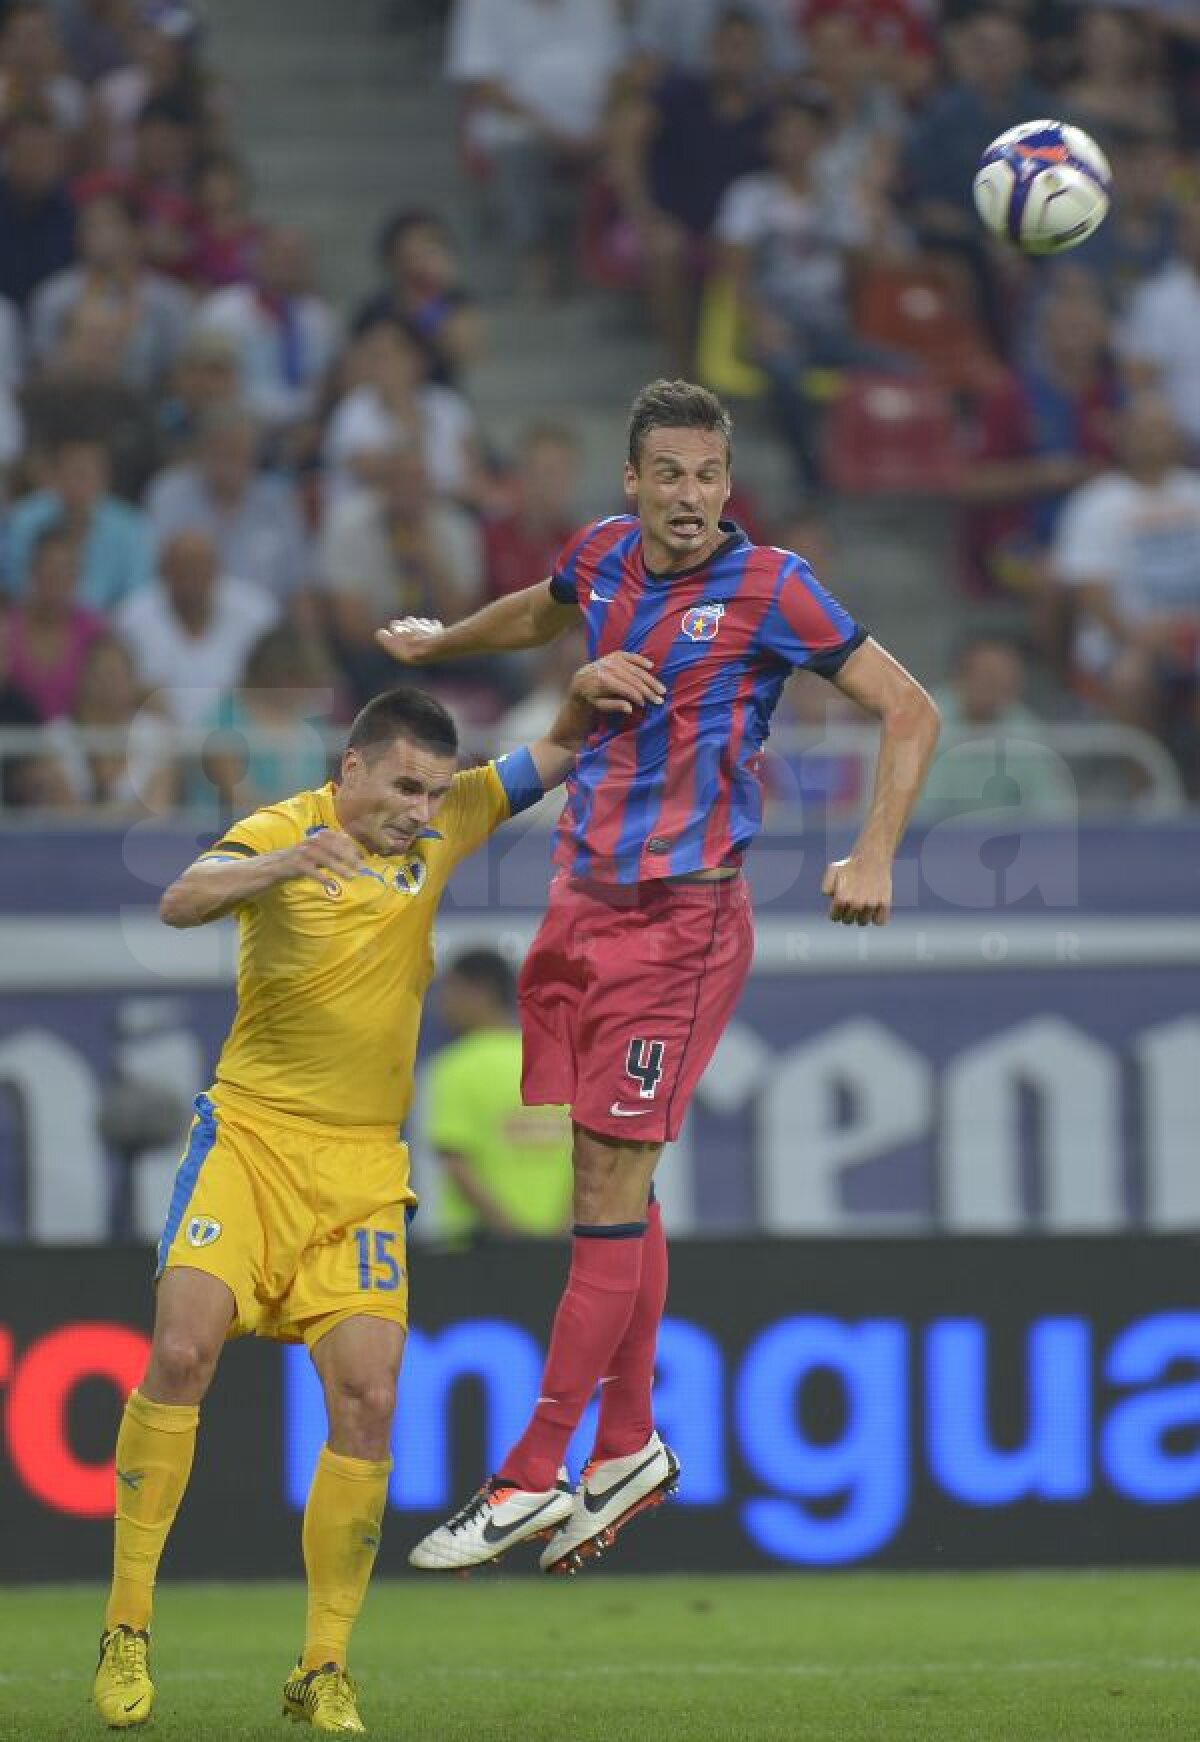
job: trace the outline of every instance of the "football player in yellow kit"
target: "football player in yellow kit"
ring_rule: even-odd
[[[307,1502],[301,1534],[309,1595],[304,1647],[284,1690],[284,1712],[325,1732],[363,1733],[347,1666],[348,1643],[379,1545],[388,1482],[390,1433],[407,1319],[406,1221],[414,1201],[400,1128],[408,1110],[422,1001],[433,971],[432,926],[452,869],[504,822],[565,778],[598,710],[627,712],[658,700],[661,690],[646,659],[619,652],[580,669],[547,736],[484,767],[458,772],[455,723],[438,701],[412,688],[372,699],[353,722],[337,780],[257,812],[232,828],[165,891],[159,911],[166,924],[186,928],[235,914],[240,932],[236,1015],[209,1091],[200,1096],[159,1245],[155,1328],[146,1375],[126,1403],[117,1441],[114,1573],[94,1687],[94,1704],[111,1727],[136,1727],[150,1717],[149,1629],[157,1564],[189,1478],[200,1405],[227,1337],[248,1332],[307,1344],[323,1386],[330,1427]]]

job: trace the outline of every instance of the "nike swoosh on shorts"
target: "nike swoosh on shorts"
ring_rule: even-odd
[[[632,1108],[625,1108],[618,1102],[614,1102],[610,1108],[610,1115],[624,1117],[634,1117],[643,1116],[651,1111],[650,1107]]]

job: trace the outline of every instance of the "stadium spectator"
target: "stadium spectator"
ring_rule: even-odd
[[[851,258],[865,250],[871,239],[869,215],[850,187],[834,193],[819,172],[820,154],[830,141],[827,100],[815,86],[791,90],[776,108],[770,131],[770,168],[735,180],[723,198],[716,223],[725,269],[733,281],[748,349],[769,378],[776,415],[806,484],[817,474],[815,423],[807,376],[811,370],[866,365],[897,367],[890,352],[858,340],[850,323],[848,293]]]
[[[1028,76],[1029,40],[1020,19],[997,6],[987,6],[956,23],[946,39],[955,76],[915,115],[902,150],[902,177],[906,214],[922,247],[944,253],[970,273],[994,339],[1005,349],[1010,321],[1008,285],[996,262],[1000,259],[981,232],[970,193],[980,154],[998,133],[1029,118],[1055,114],[1054,98]]]
[[[128,197],[109,191],[96,193],[83,207],[79,216],[79,262],[44,281],[31,302],[29,336],[32,355],[42,361],[54,351],[74,310],[81,302],[98,301],[121,316],[120,350],[122,375],[133,386],[155,390],[165,379],[182,343],[191,310],[188,296],[180,286],[143,265],[137,209]]]
[[[430,487],[437,493],[471,502],[479,493],[478,456],[474,417],[466,401],[457,391],[425,381],[422,351],[406,325],[387,315],[376,320],[356,337],[350,351],[349,368],[353,384],[336,405],[327,427],[323,447],[326,501],[331,505],[354,485],[370,485],[376,480],[381,458],[399,444],[414,446],[421,454]]]
[[[130,24],[128,0],[66,0],[60,6],[60,26],[64,52],[68,64],[88,88],[102,78],[130,62]]]
[[[190,281],[201,290],[215,290],[231,284],[251,282],[262,233],[261,223],[252,215],[249,177],[241,160],[229,153],[214,153],[202,161],[197,172],[194,187],[196,226],[186,274]]]
[[[925,100],[937,68],[937,43],[931,23],[931,8],[921,0],[800,0],[797,10],[802,36],[812,57],[814,43],[827,20],[836,19],[852,26],[868,57],[874,78],[914,109]],[[812,58],[806,70],[810,76],[823,76]]]
[[[104,616],[78,602],[80,574],[77,544],[64,526],[52,523],[43,528],[32,543],[28,585],[11,609],[9,627],[9,654],[12,676],[20,688],[31,698],[41,719],[49,720],[70,712],[75,703],[87,649],[105,630]]]
[[[906,115],[895,91],[876,77],[876,57],[867,36],[867,21],[841,6],[810,6],[806,35],[809,63],[805,73],[826,97],[829,107],[828,137],[820,153],[816,173],[828,182],[830,197],[845,197],[848,189],[878,230],[893,222],[889,202]]]
[[[425,1080],[426,1133],[444,1174],[440,1208],[440,1230],[450,1237],[479,1239],[562,1235],[571,1221],[570,1125],[565,1108],[523,1106],[521,1094],[521,1038],[515,1015],[516,983],[512,967],[495,951],[480,949],[463,952],[444,970],[439,987],[440,1016],[454,1038],[432,1056]]]
[[[462,88],[466,103],[465,135],[468,148],[490,175],[513,277],[523,272],[528,289],[541,293],[554,287],[557,247],[574,211],[576,179],[594,153],[609,83],[623,56],[624,40],[617,0],[458,0],[451,15],[446,62],[447,77]]]
[[[705,245],[725,192],[738,178],[765,167],[770,75],[760,27],[753,13],[731,6],[718,14],[710,44],[708,67],[702,74],[670,73],[652,94],[650,115],[637,137],[642,152],[626,195],[639,233],[651,317],[674,370],[682,376],[690,372],[695,314],[693,290],[705,260]]]
[[[62,778],[52,757],[0,749],[0,807],[5,809],[53,804],[63,797]],[[0,608],[0,737],[9,728],[27,730],[40,724],[39,713],[33,701],[13,678],[10,660],[10,613]]]
[[[190,459],[195,440],[207,416],[215,410],[243,406],[241,365],[236,341],[224,333],[193,329],[186,337],[165,390],[157,405],[159,425],[163,440],[171,453]]]
[[[1174,254],[1161,271],[1134,292],[1120,336],[1120,350],[1127,369],[1136,384],[1158,385],[1195,454],[1200,456],[1200,201],[1182,202],[1178,214]]]
[[[105,613],[129,596],[145,589],[151,577],[151,548],[148,528],[142,512],[110,494],[110,467],[106,449],[99,440],[65,434],[48,457],[47,486],[15,502],[8,518],[5,578],[9,593],[20,595],[27,585],[32,549],[40,533],[50,524],[62,525],[81,552],[80,603]]]
[[[1107,314],[1088,277],[1077,274],[1056,279],[1042,297],[1028,350],[979,401],[970,420],[967,441],[969,464],[963,468],[958,497],[965,509],[962,526],[965,585],[978,596],[1028,599],[1037,590],[1064,496],[1111,463],[1119,386],[1111,363]]]
[[[374,454],[373,485],[344,490],[327,510],[321,536],[321,573],[332,634],[356,698],[364,698],[394,680],[391,665],[375,645],[374,631],[395,617],[413,615],[452,620],[479,602],[482,589],[482,556],[477,522],[462,508],[430,491],[420,449],[400,444]]]
[[[339,338],[338,320],[329,304],[314,291],[311,249],[304,234],[293,228],[273,224],[264,230],[257,254],[254,284],[233,284],[216,291],[201,304],[194,321],[198,330],[222,334],[233,341],[239,358],[243,392],[248,404],[269,430],[281,430],[312,415],[326,374],[334,360]]]
[[[1111,131],[1105,145],[1113,166],[1112,208],[1106,220],[1096,232],[1053,269],[1058,273],[1087,269],[1114,312],[1124,314],[1140,284],[1167,266],[1175,240],[1178,203],[1171,190],[1172,145],[1169,135],[1125,128]]]
[[[108,455],[114,494],[135,503],[159,463],[159,434],[155,403],[149,394],[121,379],[121,353],[124,331],[121,313],[99,301],[78,302],[69,316],[59,344],[20,393],[20,409],[25,424],[27,465],[36,473],[48,452],[65,438],[86,432],[102,443]]]
[[[182,531],[201,530],[214,539],[223,572],[254,583],[284,603],[296,595],[311,575],[311,560],[300,500],[294,485],[286,477],[258,472],[259,430],[251,414],[235,406],[209,412],[199,431],[193,460],[164,470],[149,489],[145,505],[154,538],[160,547]]]
[[[1180,710],[1194,703],[1200,637],[1200,472],[1182,465],[1183,442],[1168,405],[1159,394],[1145,390],[1134,397],[1120,419],[1120,464],[1083,486],[1068,499],[1060,521],[1052,555],[1056,579],[1073,592],[1079,623],[1074,657],[1087,689],[1119,720],[1154,731],[1167,731]]]
[[[50,723],[44,737],[63,785],[56,802],[61,806],[148,811],[159,816],[172,810],[179,788],[176,761],[162,715],[142,700],[131,655],[121,639],[106,632],[91,640],[84,658],[73,709]],[[117,734],[117,741],[97,745],[88,738],[94,733]]]
[[[61,39],[54,7],[43,0],[11,0],[0,23],[0,133],[4,132],[15,116],[25,110],[43,110],[52,120],[56,129],[68,140],[79,133],[87,115],[87,98],[80,82],[64,69]]]
[[[1128,128],[1160,137],[1172,130],[1174,120],[1169,89],[1162,78],[1154,34],[1144,19],[1118,4],[1090,4],[1080,7],[1072,39],[1078,65],[1060,90],[1057,114],[1092,133],[1106,151],[1112,136]]]
[[[199,217],[192,191],[197,158],[197,130],[189,110],[177,100],[162,95],[146,102],[136,120],[134,166],[128,188],[138,216],[144,260],[151,268],[178,279],[188,280]]]
[[[334,671],[322,645],[311,635],[286,622],[267,630],[250,650],[240,682],[221,696],[204,724],[210,729],[197,770],[188,784],[188,799],[193,806],[217,803],[223,816],[241,816],[260,806],[276,802],[296,790],[314,790],[328,778],[329,764],[321,730],[335,712]]]
[[[535,578],[551,574],[556,558],[578,519],[573,506],[579,471],[579,441],[565,425],[545,422],[529,425],[521,438],[515,470],[505,489],[510,502],[506,510],[485,518],[483,528],[486,596],[493,599],[530,585]]]
[[[95,164],[125,171],[132,169],[136,147],[136,122],[147,102],[164,96],[181,106],[201,132],[204,145],[216,146],[219,129],[218,106],[211,82],[200,61],[201,26],[199,14],[186,0],[143,0],[137,5],[128,61],[99,79],[93,90],[90,159]]]
[[[663,76],[673,70],[702,76],[713,64],[713,35],[720,22],[733,11],[753,20],[761,35],[765,62],[776,74],[785,75],[798,70],[802,60],[802,45],[795,25],[796,0],[742,0],[736,5],[729,0],[635,0],[631,36],[640,76]]]
[[[1064,760],[1039,739],[1041,721],[1024,699],[1029,672],[1027,656],[1016,642],[997,634],[979,633],[970,636],[958,651],[948,685],[934,694],[942,717],[942,740],[923,793],[920,814],[931,817],[965,816],[1013,808],[1032,815],[1071,817],[1077,808],[1076,784]]]
[[[481,350],[482,329],[474,301],[461,282],[461,268],[448,225],[433,211],[410,209],[393,214],[382,227],[377,251],[386,282],[359,307],[353,324],[356,331],[363,331],[382,317],[391,317],[406,324],[425,355],[427,380],[439,385],[452,387]]]
[[[239,682],[249,650],[280,615],[276,600],[258,586],[221,573],[216,545],[205,532],[187,531],[176,534],[160,552],[158,576],[150,586],[126,600],[114,616],[115,628],[131,649],[140,683],[156,694],[163,711],[180,724],[198,727],[210,714],[220,694]]]
[[[24,110],[6,127],[3,167],[0,173],[0,293],[24,311],[35,290],[45,281],[68,267],[75,257],[76,208],[65,183],[65,142],[47,113]]]

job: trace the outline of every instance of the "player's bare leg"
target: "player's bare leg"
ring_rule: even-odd
[[[223,1282],[198,1270],[182,1267],[166,1270],[159,1283],[151,1354],[145,1378],[126,1403],[116,1446],[116,1510],[114,1572],[93,1691],[94,1704],[110,1727],[133,1727],[147,1722],[153,1706],[154,1688],[149,1669],[149,1632],[157,1567],[190,1474],[199,1406],[212,1380],[234,1311],[234,1296]]]
[[[329,1425],[328,1440],[319,1457],[305,1511],[302,1538],[308,1586],[305,1644],[295,1669],[284,1686],[284,1713],[329,1733],[362,1733],[354,1685],[346,1672],[350,1634],[362,1604],[379,1547],[391,1465],[390,1440],[405,1333],[403,1325],[390,1319],[359,1315],[340,1321],[312,1347],[312,1357],[323,1386]]]

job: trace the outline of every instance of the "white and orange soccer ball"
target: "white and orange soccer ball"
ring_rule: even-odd
[[[1049,119],[1038,119],[1013,127],[991,142],[983,154],[973,185],[974,204],[986,228],[1032,255],[1051,255],[1073,248],[1093,234],[1108,214],[1112,176],[1109,162],[1096,142],[1079,127]]]

